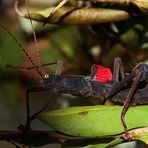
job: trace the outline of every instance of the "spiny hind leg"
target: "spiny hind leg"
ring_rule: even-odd
[[[121,113],[121,119],[124,129],[126,135],[128,140],[130,140],[130,136],[128,132],[128,129],[126,123],[125,118],[124,118],[127,111],[131,103],[132,99],[134,95],[134,93],[138,84],[139,80],[140,80],[141,72],[138,70],[135,71],[136,74],[135,79],[131,87],[126,100],[123,106]]]

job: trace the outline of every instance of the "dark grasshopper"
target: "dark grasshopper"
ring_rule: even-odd
[[[31,116],[30,118],[29,107],[29,91],[47,90],[51,91],[53,93],[66,93],[74,95],[89,97],[93,97],[101,99],[111,99],[112,101],[124,104],[123,109],[121,115],[121,119],[126,132],[127,132],[127,129],[126,124],[124,120],[124,116],[130,104],[134,105],[147,104],[148,104],[148,94],[147,92],[148,88],[147,86],[142,89],[136,89],[137,86],[139,81],[144,81],[148,82],[148,65],[147,65],[143,63],[138,64],[132,71],[132,72],[125,76],[121,59],[117,57],[114,62],[113,79],[112,81],[109,81],[105,83],[98,82],[95,78],[96,74],[96,64],[92,65],[91,71],[91,75],[90,77],[86,76],[74,75],[61,75],[62,71],[62,63],[59,61],[45,64],[37,66],[36,65],[32,60],[31,58],[22,46],[12,34],[2,25],[0,25],[0,26],[10,34],[24,52],[32,64],[34,66],[30,67],[20,67],[10,66],[9,64],[9,67],[17,68],[26,70],[35,69],[36,69],[39,74],[44,85],[44,87],[40,88],[30,88],[27,92],[27,105],[28,103],[27,115],[28,119],[26,125],[26,129],[30,124],[31,120],[35,118],[37,114],[44,110],[48,103],[37,113]],[[41,67],[47,66],[53,64],[57,64],[57,70],[55,74],[43,74]],[[131,82],[133,79],[133,83],[130,89],[129,85],[128,87],[128,82]],[[122,79],[120,82],[119,79],[119,72],[120,74]]]
[[[136,89],[137,86],[139,81],[146,81],[147,84],[148,82],[148,65],[141,63],[134,68],[133,71],[126,76],[124,76],[124,73],[121,60],[119,57],[116,57],[114,63],[113,80],[105,83],[98,82],[95,78],[95,75],[96,65],[92,65],[91,75],[90,77],[86,76],[76,75],[61,75],[61,62],[48,63],[53,64],[57,63],[58,64],[57,69],[57,73],[55,74],[45,74],[42,78],[44,85],[41,89],[50,91],[53,93],[66,94],[70,94],[78,96],[90,97],[94,97],[102,100],[109,99],[113,101],[114,102],[124,104],[121,114],[121,119],[126,132],[128,137],[128,131],[124,117],[129,106],[132,105],[139,105],[148,104],[148,88],[147,86],[141,89]],[[128,88],[126,85],[134,78],[131,88]],[[118,82],[119,75],[119,71],[120,71],[122,79],[122,80]],[[32,91],[41,90],[39,89],[41,88],[34,88],[30,90]],[[33,67],[29,68],[27,69],[31,69],[35,67]],[[46,66],[49,64],[47,64],[42,66]],[[39,68],[38,66],[35,68]],[[29,103],[29,99],[27,99],[28,101]]]
[[[32,88],[31,87],[30,91],[37,91],[41,90],[46,91],[50,91],[53,93],[66,94],[70,94],[78,96],[90,97],[94,97],[102,100],[109,99],[117,103],[124,104],[121,114],[121,119],[126,132],[128,139],[128,131],[124,117],[130,105],[141,105],[148,104],[148,85],[141,89],[136,89],[137,86],[139,81],[146,81],[147,84],[148,82],[148,65],[143,63],[138,64],[132,71],[132,72],[127,74],[127,76],[125,76],[121,59],[117,57],[114,62],[113,79],[112,81],[109,81],[105,83],[98,82],[95,78],[96,70],[96,64],[92,65],[91,72],[91,76],[71,75],[61,75],[62,69],[62,63],[59,61],[42,65],[40,66],[46,66],[54,64],[57,64],[57,69],[56,74],[49,74],[41,75],[40,72],[39,73],[41,76],[41,80],[43,81],[44,87]],[[36,69],[37,71],[41,71],[39,66],[34,66],[36,67],[14,67],[17,68],[25,69],[29,70],[32,69]],[[127,85],[129,81],[130,83],[133,79],[133,83],[131,87],[130,89]],[[48,103],[37,113],[33,118],[39,113],[44,110]],[[118,81],[119,77],[119,73],[121,74],[122,80]],[[29,95],[27,98],[28,105],[29,107]],[[28,109],[28,117],[30,116],[29,111]],[[15,66],[10,66],[13,67]],[[27,120],[30,121],[32,120]]]

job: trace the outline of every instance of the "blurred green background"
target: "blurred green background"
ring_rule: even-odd
[[[89,75],[91,66],[94,63],[108,67],[112,69],[114,58],[118,56],[122,58],[125,67],[125,71],[129,72],[137,63],[142,62],[148,63],[148,17],[143,15],[139,17],[135,17],[132,19],[114,23],[100,24],[89,26],[78,26],[56,25],[51,25],[47,24],[43,27],[42,23],[34,23],[35,30],[41,59],[41,63],[45,63],[60,60],[64,61],[63,70],[63,74],[68,74]],[[25,121],[25,91],[28,87],[41,85],[40,77],[38,75],[35,70],[27,71],[23,71],[5,68],[7,64],[18,66],[31,66],[31,64],[12,37],[9,36],[2,28],[0,31],[0,118],[1,116],[0,125],[0,130],[11,130],[16,129],[17,126]],[[12,32],[30,55],[37,65],[38,63],[36,49],[32,33],[32,29],[28,20],[20,18],[16,15],[13,5],[14,1],[12,0],[1,0],[0,7],[0,21],[6,28]],[[77,105],[93,105],[95,102],[88,99],[80,99],[67,96],[56,97],[49,109],[51,109]],[[32,0],[30,5],[32,9],[40,9],[45,8],[49,5],[57,5],[60,0],[54,0],[52,1]],[[32,103],[32,111],[37,110],[46,100],[48,98],[48,94],[35,95],[33,92]],[[57,66],[51,66],[45,69],[46,72],[54,72]],[[41,126],[40,128],[46,129],[45,127]]]

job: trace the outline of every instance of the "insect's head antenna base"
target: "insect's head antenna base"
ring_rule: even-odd
[[[29,18],[32,29],[32,31],[33,35],[36,48],[36,51],[38,62],[39,67],[41,67],[41,61],[39,53],[38,42],[37,44],[37,39],[35,31],[32,20],[31,19],[31,18],[28,7],[28,0],[25,0],[25,3],[27,11]]]

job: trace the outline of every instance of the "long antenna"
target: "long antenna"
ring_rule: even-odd
[[[32,64],[34,68],[35,67],[37,66],[36,65],[29,55],[27,51],[25,49],[16,38],[10,31],[8,31],[6,27],[0,23],[1,28],[2,28],[14,39],[17,44],[22,50]],[[41,69],[37,68],[36,69],[40,76],[43,78],[44,76],[40,70]]]
[[[35,47],[36,51],[38,62],[39,67],[41,67],[41,61],[39,53],[38,42],[37,44],[37,39],[35,31],[32,20],[31,19],[30,13],[28,7],[28,0],[25,0],[26,9],[29,17],[30,22],[32,29],[32,31],[35,43],[36,49]]]

